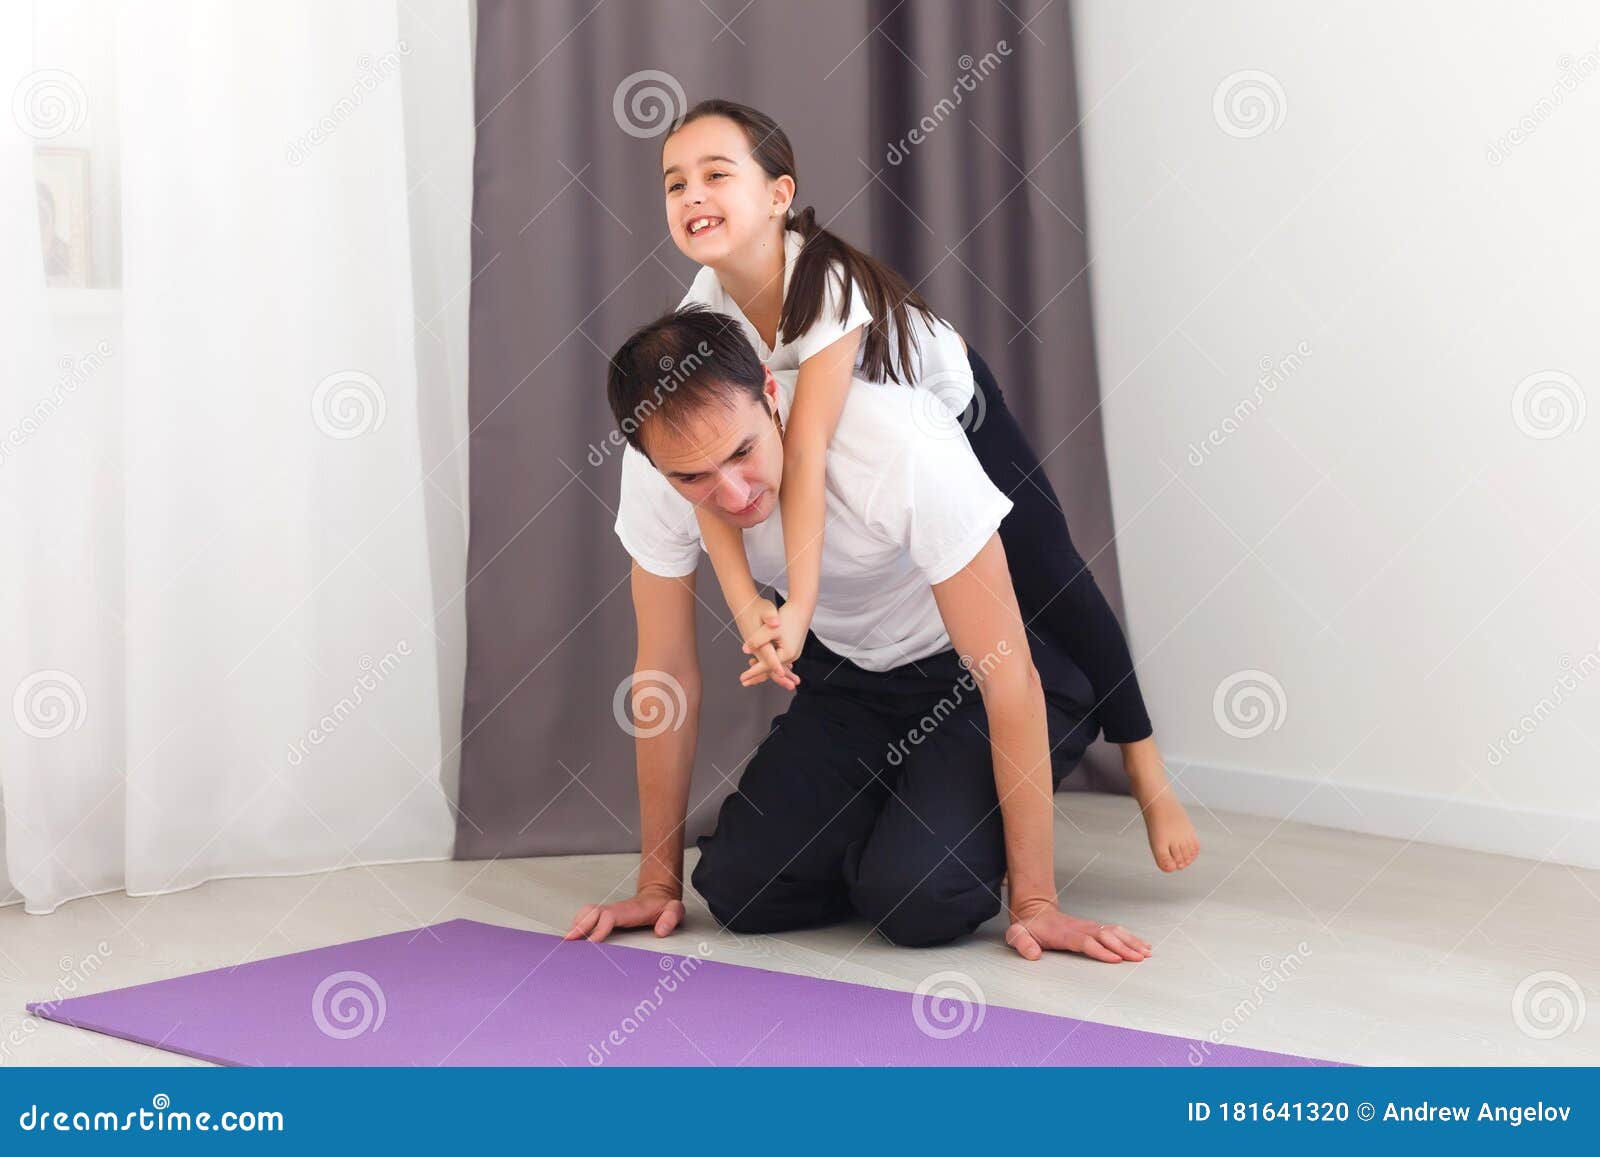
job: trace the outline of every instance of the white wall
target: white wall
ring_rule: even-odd
[[[1074,7],[1103,414],[1130,637],[1163,750],[1188,791],[1209,805],[1600,868],[1600,212],[1600,6],[1570,0],[1532,5],[1405,0],[1385,5],[1087,0]],[[1238,672],[1265,671],[1266,730],[1214,696]],[[1243,71],[1269,107],[1230,106],[1224,81]]]

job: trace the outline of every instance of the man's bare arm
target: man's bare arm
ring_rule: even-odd
[[[1010,879],[1008,944],[1027,959],[1039,959],[1046,949],[1073,951],[1110,963],[1142,960],[1150,954],[1149,944],[1120,925],[1072,916],[1061,911],[1054,881],[1053,850],[1053,784],[1043,688],[1032,659],[1002,544],[996,533],[963,570],[932,589],[953,646],[968,661],[982,696],[989,725],[996,788],[1000,804]]]
[[[638,732],[635,745],[641,820],[641,857],[635,896],[624,901],[585,905],[577,914],[565,938],[605,939],[614,928],[652,925],[658,936],[666,936],[682,921],[684,829],[696,742],[702,689],[695,638],[694,575],[664,579],[632,563],[631,584],[637,631],[637,646],[630,706]]]
[[[702,691],[695,634],[694,574],[681,578],[662,578],[634,564],[631,581],[637,632],[632,711],[641,731],[635,742],[641,817],[641,859],[638,887],[659,886],[681,898],[685,818],[697,736]],[[675,717],[681,701],[686,706],[681,720]]]
[[[1000,537],[995,533],[965,568],[931,589],[956,652],[967,661],[982,696],[989,725],[995,779],[1004,825],[1012,918],[1046,904],[1055,906],[1052,785],[1048,732],[1043,688],[1032,658]]]

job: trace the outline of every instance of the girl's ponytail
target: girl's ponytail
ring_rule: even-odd
[[[816,223],[813,206],[789,215],[788,227],[800,233],[803,244],[784,300],[779,323],[780,332],[787,337],[803,333],[820,318],[827,288],[827,278],[843,276],[840,320],[849,316],[854,286],[860,286],[873,318],[865,330],[862,351],[862,374],[869,379],[908,383],[920,373],[920,367],[911,365],[914,343],[911,329],[913,309],[930,324],[938,319],[926,302],[899,273],[848,244]],[[890,349],[891,324],[895,336],[894,349]]]

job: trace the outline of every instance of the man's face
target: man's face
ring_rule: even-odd
[[[688,501],[742,530],[761,524],[777,509],[783,461],[781,436],[776,423],[778,386],[770,370],[766,371],[763,403],[756,403],[743,393],[736,396],[728,406],[716,401],[668,422],[658,415],[649,419],[640,433],[651,462]]]

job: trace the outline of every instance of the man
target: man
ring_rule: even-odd
[[[1107,962],[1143,960],[1151,946],[1121,926],[1067,915],[1058,906],[1053,869],[1053,790],[1097,734],[1088,679],[1049,647],[1030,648],[997,530],[1012,504],[985,475],[954,419],[904,387],[862,383],[851,389],[829,449],[821,581],[811,632],[793,666],[794,696],[723,805],[713,834],[703,837],[692,881],[718,922],[734,932],[776,932],[861,916],[897,945],[934,945],[965,935],[998,912],[1009,871],[1007,943],[1029,960],[1049,949],[1077,951]],[[682,921],[683,830],[702,687],[696,654],[694,576],[700,551],[696,507],[742,528],[753,577],[783,590],[785,552],[777,505],[783,470],[782,428],[794,387],[763,366],[733,319],[692,307],[666,316],[636,332],[612,359],[608,397],[627,445],[616,532],[633,559],[631,581],[638,635],[634,695],[649,698],[665,682],[687,702],[687,718],[641,732],[637,745],[643,847],[635,897],[581,909],[566,937],[602,940],[615,928],[649,926],[664,937]],[[753,657],[744,684],[759,682],[763,671]]]

